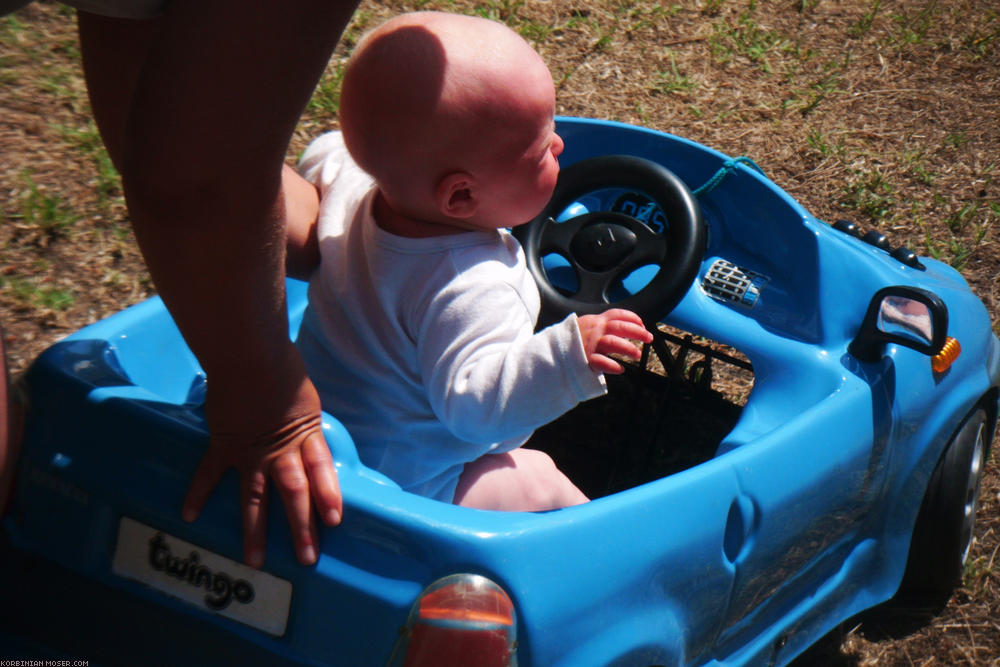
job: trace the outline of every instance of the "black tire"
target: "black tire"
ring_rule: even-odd
[[[966,419],[948,444],[931,477],[916,521],[903,580],[895,601],[909,608],[939,609],[944,607],[954,589],[960,583],[973,541],[973,532],[980,488],[989,446],[988,417],[984,409],[978,407]]]

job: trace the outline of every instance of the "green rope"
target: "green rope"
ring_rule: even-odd
[[[749,157],[741,156],[727,160],[711,179],[697,189],[693,190],[692,194],[696,197],[700,197],[711,192],[730,174],[734,172],[740,164],[745,164],[750,166],[764,176],[764,171]]]

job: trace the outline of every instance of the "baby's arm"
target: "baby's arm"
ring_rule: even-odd
[[[319,207],[319,194],[317,188],[286,164],[282,174],[282,192],[286,214],[286,271],[289,276],[304,280],[308,280],[313,270],[318,266],[320,259],[316,229]]]
[[[622,309],[611,309],[600,314],[580,316],[577,321],[580,330],[588,364],[593,371],[620,375],[624,370],[620,363],[606,355],[619,354],[638,360],[642,352],[631,340],[637,340],[647,343],[652,342],[652,335],[644,326],[640,317],[633,312]]]
[[[605,393],[601,367],[618,373],[620,367],[613,361],[598,356],[619,352],[636,357],[635,346],[623,339],[627,336],[643,341],[651,338],[637,316],[618,311],[590,317],[582,330],[575,315],[533,334],[534,321],[520,293],[509,284],[499,283],[485,262],[435,290],[427,309],[420,309],[420,325],[415,327],[422,378],[436,416],[457,436],[469,442],[495,443],[517,438],[558,417],[579,402]],[[584,330],[591,338],[585,343]]]

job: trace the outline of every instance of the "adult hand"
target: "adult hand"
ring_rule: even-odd
[[[183,510],[184,520],[195,521],[212,491],[228,468],[235,467],[239,471],[243,512],[244,548],[246,563],[259,568],[264,562],[269,479],[274,484],[284,504],[298,558],[306,566],[316,561],[318,540],[313,503],[326,526],[339,525],[342,513],[342,502],[336,473],[328,447],[321,431],[320,402],[315,389],[299,366],[273,384],[269,383],[259,397],[252,398],[253,405],[247,405],[247,391],[227,391],[227,382],[209,379],[206,412],[212,434],[210,444],[191,482]]]

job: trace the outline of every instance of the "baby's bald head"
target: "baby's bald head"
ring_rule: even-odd
[[[435,12],[422,12],[397,16],[366,35],[358,45],[348,65],[343,84],[340,119],[345,141],[354,159],[378,181],[384,192],[406,200],[409,188],[425,188],[448,171],[472,169],[477,161],[488,160],[495,152],[506,150],[505,144],[520,141],[523,127],[537,128],[539,114],[552,114],[554,92],[551,77],[542,59],[519,35],[500,23],[479,18]]]

